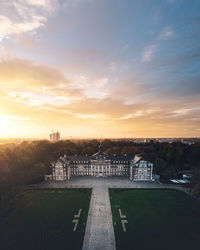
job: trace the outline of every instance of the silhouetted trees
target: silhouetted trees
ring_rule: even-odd
[[[73,141],[67,140],[54,143],[45,140],[35,141],[29,142],[25,141],[20,144],[7,148],[4,147],[0,148],[0,194],[1,200],[6,194],[9,196],[13,189],[22,185],[41,182],[45,174],[51,173],[50,166],[51,162],[60,156],[65,154],[68,155],[92,155],[98,151],[99,144],[99,140],[81,140]],[[180,176],[184,170],[192,170],[194,173],[193,181],[194,193],[200,193],[200,180],[199,176],[200,166],[200,144],[189,145],[178,143],[155,143],[139,144],[129,141],[122,140],[120,141],[104,140],[102,143],[104,152],[110,155],[134,155],[139,153],[146,159],[154,163],[154,172],[160,175],[162,180]]]

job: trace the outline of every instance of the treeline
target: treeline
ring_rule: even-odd
[[[98,151],[99,144],[99,140],[87,140],[71,141],[69,140],[52,143],[46,140],[41,141],[23,142],[20,144],[4,148],[3,145],[0,149],[0,195],[1,199],[14,192],[14,190],[22,185],[43,182],[44,175],[51,173],[50,165],[52,161],[65,154],[68,155],[92,155]],[[162,179],[176,178],[181,177],[183,170],[192,170],[194,173],[193,181],[197,191],[200,180],[199,176],[200,166],[200,144],[187,145],[179,143],[158,143],[136,144],[134,142],[106,140],[102,141],[103,151],[109,155],[130,155],[141,154],[146,159],[154,163],[154,172],[160,175]]]

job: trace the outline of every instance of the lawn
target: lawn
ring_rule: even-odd
[[[130,250],[134,249],[139,250],[156,249],[163,250],[195,250],[200,249],[200,204],[196,201],[185,194],[186,193],[170,190],[165,190],[119,189],[109,189],[110,196],[115,236],[117,250]],[[122,227],[122,220],[126,220],[129,222],[125,224],[125,233]],[[125,215],[127,218],[120,218],[119,209],[121,209],[121,215]]]
[[[82,248],[83,241],[88,212],[91,193],[90,189],[46,189],[42,190],[30,190],[23,193],[17,198],[12,211],[8,216],[0,221],[0,232],[1,238],[0,249],[5,250],[63,250],[61,249],[70,250],[78,250]],[[73,219],[78,220],[76,231],[73,231],[75,223],[71,223]],[[77,215],[80,209],[82,209],[78,218],[73,217]]]

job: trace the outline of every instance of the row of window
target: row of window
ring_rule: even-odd
[[[135,173],[135,176],[150,176],[150,173]]]
[[[93,170],[92,173],[100,173],[98,172],[103,173],[110,173],[108,172],[115,173],[119,173],[123,172],[124,173],[128,173],[129,171],[122,170],[120,171],[121,170],[115,171],[117,170],[105,171],[106,170],[102,171],[98,171],[94,170],[94,172]],[[81,173],[88,173],[86,172],[90,173],[91,173],[91,172],[91,171],[87,171],[83,170],[85,171],[72,171],[72,173],[78,173],[76,174]]]
[[[102,174],[103,176],[107,176],[114,175],[122,176],[126,175],[127,177],[128,173],[120,172],[110,172],[112,173],[106,172],[108,173],[104,172],[106,173],[93,172],[92,174],[89,172],[83,172],[79,173],[73,173],[71,174],[76,176],[77,174],[77,176],[82,175],[96,176]]]
[[[95,168],[101,167],[99,168],[103,167],[104,169],[105,167],[110,168],[108,167],[112,168],[116,168],[120,167],[125,168],[129,168],[129,165],[119,165],[121,166],[117,165],[98,165],[100,166],[92,165],[93,166],[89,165],[72,165],[70,166],[72,170],[74,168],[83,167],[84,169],[87,168],[92,168],[90,167]],[[60,169],[61,171],[62,167],[58,168],[57,167],[54,169],[53,167],[53,172],[56,168],[56,170],[59,169]],[[67,168],[63,167],[64,170]]]
[[[79,163],[86,164],[91,164],[91,162],[89,161],[73,161],[70,163],[75,164],[81,164]],[[112,163],[119,164],[129,164],[129,161],[111,161]]]

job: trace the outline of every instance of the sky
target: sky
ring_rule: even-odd
[[[22,137],[47,138],[51,130],[60,131],[62,138],[73,137],[101,138],[138,137],[200,137],[200,0],[174,0],[0,0],[0,138],[15,138]]]

